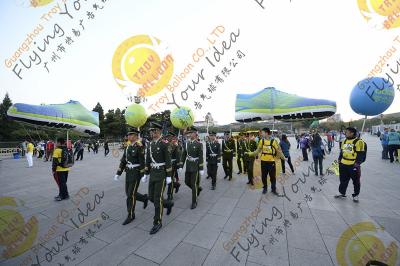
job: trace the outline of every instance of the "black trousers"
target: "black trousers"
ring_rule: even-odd
[[[315,156],[313,157],[314,165],[315,174],[318,175],[318,165],[319,167],[320,172],[319,172],[322,176],[323,172],[323,156],[319,156],[315,157]]]
[[[163,172],[162,174],[158,173],[153,177],[152,178],[153,173],[151,172],[150,171],[150,176],[148,192],[148,197],[151,202],[153,202],[155,210],[155,214],[153,220],[153,225],[159,224],[162,223],[163,210],[164,208],[168,208],[168,206],[172,205],[172,201],[166,200],[163,197],[164,192],[166,185],[165,175]]]
[[[247,169],[248,181],[252,184],[254,184],[253,180],[254,178],[254,161],[256,160],[252,159],[248,159],[247,161],[246,159]]]
[[[127,177],[126,179],[125,186],[126,197],[127,196],[126,202],[128,214],[129,218],[133,216],[135,211],[136,201],[139,201],[144,202],[146,198],[146,196],[137,192],[140,184],[140,177],[136,177],[128,181]]]
[[[308,157],[307,148],[302,148],[303,161],[308,161]]]
[[[212,179],[212,186],[216,186],[217,172],[218,168],[218,164],[208,163],[209,175]]]
[[[56,174],[58,178],[59,182],[59,197],[63,199],[64,199],[70,196],[69,195],[67,186],[68,172],[70,171],[57,171]]]
[[[192,172],[185,171],[185,183],[192,191],[192,203],[197,203],[197,196],[199,188],[200,180],[199,173],[198,171]]]
[[[104,153],[106,157],[107,156],[109,152],[109,148],[108,147],[104,149]]]
[[[240,173],[244,172],[241,170],[243,169],[242,164],[242,157],[241,156],[237,156],[237,163],[239,171]]]
[[[230,180],[231,179],[232,179],[233,162],[233,158],[223,158],[223,167],[225,174],[225,176],[228,176]]]
[[[355,196],[359,195],[360,191],[360,185],[361,169],[360,167],[356,167],[353,165],[347,165],[340,163],[339,166],[339,176],[340,180],[339,191],[342,195],[346,195],[346,192],[350,179],[352,180],[354,188],[354,193],[351,195]]]
[[[173,166],[172,164],[172,169],[171,174],[172,172],[171,178],[172,180],[170,184],[168,184],[167,192],[168,200],[172,200],[173,198],[174,189],[176,186],[177,168],[175,164]]]
[[[288,161],[287,161],[292,172],[293,174],[294,172],[294,168],[291,161],[291,157],[290,156],[286,158],[288,158]],[[285,160],[282,160],[281,158],[282,172],[283,173],[285,173]]]
[[[261,171],[263,186],[263,188],[267,188],[268,186],[267,181],[268,175],[270,176],[271,188],[272,192],[276,190],[276,166],[274,161],[261,161]]]
[[[399,149],[399,145],[388,145],[389,154],[390,160],[390,162],[393,162],[394,160],[394,156],[396,156],[397,158],[398,154],[397,149]]]
[[[76,160],[80,160],[78,159],[82,160],[83,158],[83,151],[85,150],[82,149],[77,152],[77,156]]]

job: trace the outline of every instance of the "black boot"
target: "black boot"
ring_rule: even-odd
[[[196,202],[192,203],[191,208],[191,209],[195,209],[197,207],[197,203]]]
[[[150,232],[151,235],[156,233],[161,229],[162,225],[161,223],[154,225]]]
[[[201,191],[202,191],[202,187],[199,187],[197,192],[197,196],[199,196]]]
[[[148,200],[148,195],[147,194],[143,195],[145,196],[145,199],[143,203],[143,209],[145,209],[147,207],[149,199]]]
[[[131,215],[133,216],[129,215],[128,216],[126,219],[122,224],[123,225],[125,225],[131,223],[135,218],[135,214]]]
[[[170,215],[170,214],[172,210],[173,205],[174,207],[174,203],[173,202],[169,202],[167,205],[166,203],[167,213],[165,214]]]

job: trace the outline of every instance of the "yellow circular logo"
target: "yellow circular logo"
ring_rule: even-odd
[[[357,0],[358,6],[363,17],[367,20],[370,25],[378,29],[392,29],[400,26],[400,2],[383,0]]]
[[[35,216],[33,216],[25,223],[23,216],[17,211],[14,208],[20,205],[13,197],[0,197],[0,245],[3,246],[2,257],[9,258],[17,256],[23,253],[31,248],[35,241],[37,236],[38,230],[38,222]]]
[[[396,265],[398,249],[397,243],[393,241],[385,244],[379,236],[382,233],[377,230],[375,225],[371,222],[360,222],[350,227],[345,231],[342,234],[337,244],[336,253],[337,260],[340,266],[361,265],[365,265],[370,261],[378,261],[390,265]]]
[[[17,5],[24,7],[40,7],[45,6],[55,1],[53,0],[15,0]]]
[[[127,39],[120,44],[113,55],[112,64],[112,70],[115,80],[119,86],[129,97],[136,96],[144,97],[154,95],[158,93],[167,85],[173,74],[174,65],[172,55],[168,52],[168,48],[157,38],[147,35],[137,35]]]

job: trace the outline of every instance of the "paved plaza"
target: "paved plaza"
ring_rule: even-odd
[[[201,181],[202,188],[197,209],[191,210],[191,193],[181,177],[182,188],[174,197],[175,205],[170,216],[164,213],[162,230],[154,235],[149,235],[155,209],[152,203],[144,210],[141,201],[136,204],[136,218],[130,225],[121,225],[126,216],[125,177],[117,182],[113,180],[122,154],[115,151],[104,158],[102,150],[96,155],[85,152],[83,161],[75,162],[68,178],[69,200],[57,202],[52,199],[59,192],[51,174],[50,163],[34,158],[34,168],[27,168],[26,159],[7,159],[0,162],[0,197],[14,197],[18,203],[16,207],[2,206],[2,210],[13,209],[22,215],[26,224],[33,216],[37,223],[30,226],[25,238],[35,234],[36,224],[38,228],[34,244],[31,249],[18,256],[7,260],[2,257],[0,265],[174,265],[327,265],[364,265],[370,254],[384,255],[389,260],[396,260],[390,265],[399,265],[400,221],[400,164],[381,160],[381,147],[377,137],[365,136],[368,147],[367,160],[362,166],[360,203],[354,203],[351,199],[353,187],[350,181],[347,199],[333,199],[337,191],[339,177],[329,172],[322,178],[308,169],[312,163],[296,160],[302,152],[295,147],[295,139],[291,139],[291,157],[296,166],[295,175],[289,175],[286,181],[278,186],[281,197],[274,196],[269,192],[262,198],[261,189],[252,189],[246,184],[248,176],[235,174],[232,181],[224,180],[222,166],[218,170],[217,187],[215,191],[210,190],[211,180],[203,177]],[[331,154],[327,155],[324,164],[325,170],[338,156],[337,143]],[[139,192],[146,193],[148,184],[140,183]],[[7,217],[12,212],[2,212],[3,220]],[[2,250],[7,249],[2,238]]]

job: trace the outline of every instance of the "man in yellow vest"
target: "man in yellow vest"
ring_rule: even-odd
[[[59,201],[70,198],[69,197],[69,195],[66,182],[67,183],[69,168],[63,168],[62,163],[63,149],[66,149],[66,143],[64,138],[58,138],[57,141],[57,145],[53,153],[52,168],[53,175],[59,187],[59,195],[55,197],[55,201]]]
[[[276,170],[275,159],[278,158],[284,160],[286,160],[280,148],[279,144],[276,140],[272,138],[270,128],[263,128],[262,132],[263,139],[259,140],[257,150],[253,152],[245,152],[253,157],[257,155],[261,152],[261,171],[263,186],[263,194],[267,194],[267,186],[268,188],[267,181],[268,175],[270,176],[271,190],[273,194],[278,195],[276,188]]]
[[[354,189],[354,194],[352,194],[353,200],[354,202],[358,202],[359,200],[358,196],[360,192],[360,181],[361,171],[360,167],[361,163],[365,161],[366,152],[365,148],[366,146],[363,140],[357,138],[357,130],[352,127],[348,127],[345,132],[346,138],[341,144],[340,148],[339,163],[339,175],[340,181],[339,190],[340,194],[336,195],[335,194],[335,198],[346,198],[346,191],[349,182],[351,178],[353,183]]]
[[[34,145],[30,142],[28,141],[26,146],[27,148],[26,156],[28,163],[28,167],[32,167],[33,165],[33,159]]]

